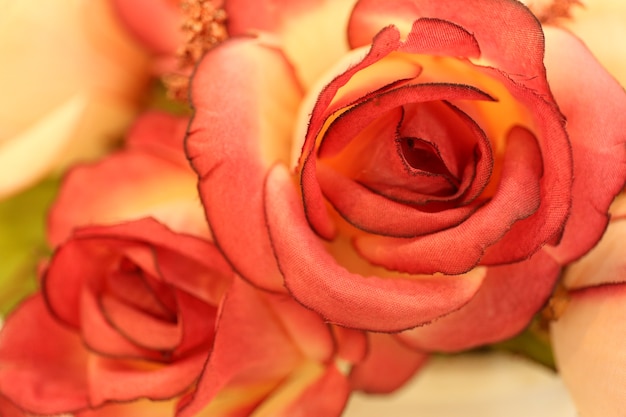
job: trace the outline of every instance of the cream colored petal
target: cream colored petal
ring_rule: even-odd
[[[43,118],[36,124],[29,129],[5,142],[0,147],[0,198],[21,188],[43,175],[60,156],[75,133],[79,122],[85,112],[87,105],[87,99],[83,96],[75,96]]]
[[[623,417],[626,404],[626,287],[622,285],[593,291],[571,300],[562,317],[551,326],[552,341],[558,368],[563,379],[571,394],[581,417]]]
[[[3,98],[0,102],[0,158],[1,162],[0,198],[31,184],[61,164],[73,161],[75,156],[93,156],[116,136],[126,124],[148,80],[147,56],[124,32],[114,19],[107,0],[48,0],[43,2],[36,0],[0,0],[0,90]]]
[[[347,407],[344,417],[377,417],[382,416],[407,417],[572,417],[576,415],[573,405],[565,388],[557,375],[541,366],[511,355],[497,354],[466,354],[461,356],[436,358],[426,365],[410,383],[392,395],[380,396],[354,394]]]
[[[596,247],[579,260],[568,267],[564,280],[566,287],[570,289],[575,288],[581,288],[617,282],[626,282],[626,220],[619,220],[611,223],[601,240]]]
[[[622,0],[582,0],[583,7],[572,7],[572,20],[564,21],[563,25],[571,30],[584,41],[599,60],[607,69],[622,85],[626,87],[626,44],[624,40],[626,36],[626,3]]]

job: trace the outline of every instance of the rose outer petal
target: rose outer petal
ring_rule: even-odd
[[[521,3],[511,0],[474,0],[471,8],[460,7],[456,2],[423,0],[403,0],[391,2],[385,2],[377,0],[359,0],[350,18],[348,34],[350,46],[353,48],[369,44],[376,33],[390,24],[397,26],[403,35],[407,36],[411,30],[414,21],[422,17],[433,19],[433,30],[458,37],[458,30],[468,31],[476,40],[483,59],[511,76],[517,82],[536,91],[548,91],[543,64],[544,41],[540,24],[531,12]],[[459,29],[453,29],[449,22],[453,23]],[[434,19],[438,19],[442,23],[437,25]]]
[[[299,80],[308,88],[316,81],[324,71],[349,50],[345,37],[349,15],[356,0],[226,0],[225,7],[228,17],[227,29],[231,36],[256,34],[265,32],[277,37],[281,47],[294,67]]]
[[[595,59],[583,43],[563,30],[546,27],[546,66],[551,87],[556,101],[567,120],[567,129],[572,145],[574,168],[574,178],[571,214],[567,221],[562,239],[556,248],[545,248],[560,262],[565,264],[583,255],[599,240],[609,221],[607,211],[613,199],[624,187],[626,176],[626,130],[623,122],[626,111],[626,95],[623,89]]]
[[[376,277],[366,277],[348,272],[338,264],[325,249],[320,240],[309,227],[303,212],[302,204],[284,167],[277,165],[268,176],[265,194],[265,200],[269,231],[277,258],[287,286],[292,294],[305,305],[321,314],[328,320],[345,326],[378,331],[398,331],[428,322],[442,315],[459,308],[470,300],[480,286],[484,275],[480,267],[465,276],[453,277],[422,277],[414,279],[384,279]]]
[[[36,414],[57,414],[88,407],[87,365],[89,356],[82,343],[80,337],[54,319],[50,314],[41,295],[37,294],[23,302],[7,319],[0,334],[0,392],[22,408]]]
[[[65,176],[59,193],[48,215],[48,240],[54,247],[67,239],[75,228],[92,224],[110,224],[150,216],[156,217],[165,222],[173,229],[206,237],[210,236],[203,213],[197,202],[197,178],[185,159],[183,148],[183,142],[187,119],[161,113],[151,112],[140,117],[130,131],[126,148],[94,164],[77,166]]]
[[[487,275],[481,287],[473,299],[462,308],[430,324],[403,332],[398,337],[408,345],[424,351],[434,351],[455,352],[506,339],[516,334],[526,327],[535,313],[542,307],[550,295],[561,271],[560,265],[544,252],[539,250],[532,258],[520,263],[488,268]]]
[[[263,44],[261,40],[250,38],[233,38],[216,47],[200,62],[192,82],[192,101],[195,111],[186,142],[187,155],[200,178],[199,189],[210,226],[216,241],[241,276],[257,285],[276,291],[283,291],[282,279],[272,256],[263,213],[262,189],[265,176],[270,166],[278,161],[288,162],[296,113],[302,96],[292,68],[280,51]]]
[[[211,402],[225,389],[241,388],[240,396],[241,400],[230,406],[236,409],[249,407],[255,404],[267,395],[305,359],[281,323],[281,318],[274,312],[262,293],[240,279],[236,279],[224,299],[218,319],[215,339],[212,350],[195,392],[189,401],[187,401],[177,415],[181,417],[189,417],[194,416],[206,407],[220,406]]]
[[[402,343],[396,339],[395,335],[380,333],[368,333],[368,352],[364,361],[355,365],[350,373],[350,382],[353,389],[359,390],[369,393],[390,393],[399,388],[417,372],[428,360],[428,354],[410,349]]]

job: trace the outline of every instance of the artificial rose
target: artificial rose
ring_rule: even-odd
[[[97,156],[105,151],[128,124],[136,110],[141,93],[145,91],[149,74],[146,54],[124,32],[113,17],[108,0],[85,0],[77,1],[57,0],[42,2],[35,0],[14,1],[3,0],[0,28],[0,59],[2,63],[0,74],[0,87],[5,98],[0,105],[0,198],[21,190],[55,169],[80,159]]]
[[[186,141],[188,156],[200,179],[201,196],[215,240],[242,277],[266,289],[281,291],[285,285],[297,300],[332,322],[361,329],[395,331],[422,326],[402,336],[405,342],[422,349],[457,350],[509,337],[523,328],[548,297],[562,265],[584,254],[598,241],[606,225],[608,206],[625,181],[626,137],[620,121],[626,109],[626,94],[577,38],[558,28],[543,28],[523,4],[510,0],[480,0],[465,4],[419,0],[302,1],[225,1],[230,39],[210,51],[198,65],[192,83],[191,98],[195,111]]]
[[[626,245],[626,195],[620,195],[611,209],[613,219],[600,243],[584,257],[567,268],[563,282],[568,293],[562,301],[565,305],[562,315],[551,326],[551,336],[558,369],[573,398],[580,415],[586,417],[621,417],[626,407],[624,391],[626,384],[626,357],[624,347],[626,343]]]
[[[43,276],[41,292],[31,297],[9,316],[0,336],[0,395],[9,399],[5,409],[40,414],[71,412],[79,417],[95,417],[148,415],[157,417],[218,415],[337,416],[341,413],[352,389],[374,392],[388,392],[403,384],[424,362],[425,356],[407,349],[388,335],[370,335],[370,341],[361,333],[330,326],[317,314],[303,307],[286,294],[272,294],[260,291],[239,278],[232,279],[230,269],[214,246],[202,239],[173,232],[154,220],[147,218],[128,223],[80,228],[56,250]]]
[[[137,219],[149,216],[159,220],[175,231],[203,237],[211,237],[198,199],[197,178],[189,166],[183,151],[183,140],[188,121],[187,117],[179,117],[160,112],[149,112],[141,115],[128,132],[124,148],[95,163],[74,166],[64,177],[58,194],[48,216],[48,240],[53,247],[61,243],[70,236],[74,228],[93,224],[102,225]]]
[[[348,381],[335,362],[335,344],[331,330],[318,315],[302,307],[292,299],[284,295],[273,295],[259,291],[240,279],[236,279],[223,302],[218,320],[218,327],[213,348],[195,392],[182,402],[178,417],[205,416],[257,415],[280,416],[339,416],[351,390]]]
[[[136,221],[110,226],[95,226],[77,229],[71,238],[57,248],[42,277],[41,290],[23,303],[8,317],[0,335],[0,393],[27,412],[38,414],[76,413],[109,403],[141,399],[167,400],[189,392],[200,374],[215,337],[215,321],[222,296],[232,279],[232,271],[218,250],[206,240],[174,232],[150,217]],[[156,415],[172,415],[165,411]]]

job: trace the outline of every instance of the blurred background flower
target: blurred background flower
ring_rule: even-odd
[[[136,107],[147,85],[148,78],[147,55],[123,30],[115,20],[108,0],[51,0],[43,2],[35,0],[0,0],[0,7],[3,11],[0,17],[0,86],[4,99],[0,103],[0,198],[13,194],[31,185],[52,171],[64,167],[78,159],[96,156],[117,140],[136,112]]]
[[[626,195],[622,194],[614,203],[612,209],[612,221],[600,243],[587,255],[567,269],[564,279],[564,286],[568,290],[564,300],[565,308],[561,316],[551,325],[553,346],[558,369],[582,417],[621,417],[626,409],[626,397],[624,389],[626,383],[626,290]]]

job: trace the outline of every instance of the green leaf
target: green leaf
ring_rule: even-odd
[[[45,239],[45,224],[47,211],[54,198],[59,185],[59,178],[50,178],[19,194],[0,202],[0,315],[5,315],[10,311],[25,297],[37,289],[37,264],[49,255],[50,251]]]

